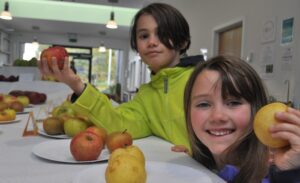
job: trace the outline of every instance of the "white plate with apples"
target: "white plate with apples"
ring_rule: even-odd
[[[214,183],[211,179],[206,173],[196,169],[186,166],[171,163],[163,162],[147,161],[146,164],[147,178],[147,182],[151,183],[155,182],[156,183],[164,183],[168,182],[175,183],[202,182],[209,183]],[[105,183],[105,171],[108,164],[99,164],[81,171],[73,180],[73,183]]]
[[[103,149],[98,159],[90,161],[76,161],[73,157],[70,151],[70,145],[71,139],[65,139],[61,140],[54,140],[48,141],[35,145],[32,151],[34,155],[35,155],[43,159],[44,159],[57,162],[74,164],[89,163],[99,162],[103,161],[107,161],[109,157],[109,152],[107,149]]]
[[[43,136],[56,139],[68,139],[72,138],[66,135],[67,134],[54,135],[50,135],[45,132],[43,128],[43,123],[38,123],[38,133]]]

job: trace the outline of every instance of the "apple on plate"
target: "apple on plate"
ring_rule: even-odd
[[[133,140],[131,135],[126,131],[128,130],[123,130],[125,131],[116,131],[109,134],[108,135],[106,139],[106,145],[109,151],[112,152],[116,149],[119,148],[124,148],[124,147],[132,145]]]
[[[64,126],[64,131],[67,136],[72,137],[76,135],[81,132],[86,130],[88,126],[85,122],[79,119],[75,118],[70,118],[63,122]]]
[[[46,118],[43,122],[43,128],[46,133],[50,135],[56,135],[63,134],[64,132],[64,128],[63,123],[59,118],[55,117],[50,117]]]
[[[98,159],[104,146],[102,139],[99,138],[96,134],[89,132],[84,131],[84,132],[79,133],[72,138],[70,145],[70,149],[71,153],[75,160],[80,161],[90,161]]]
[[[6,103],[10,105],[12,102],[17,101],[17,98],[15,96],[9,95],[4,95],[3,101]]]
[[[10,107],[9,106],[7,103],[6,103],[2,101],[0,101],[0,111],[2,111]]]
[[[75,116],[76,113],[75,110],[74,110],[69,106],[58,106],[52,111],[52,115],[58,117],[59,117],[63,116],[67,114],[69,116]]]
[[[22,103],[24,107],[27,107],[29,105],[30,101],[28,97],[23,95],[24,96],[19,95],[21,96],[17,96],[17,100]]]
[[[41,61],[44,57],[47,60],[48,66],[51,70],[52,69],[52,65],[54,60],[53,61],[54,56],[56,58],[59,69],[61,69],[62,71],[63,68],[65,57],[68,57],[68,53],[64,47],[60,46],[54,46],[43,50],[41,54]]]
[[[15,110],[11,109],[6,109],[0,112],[0,121],[8,121],[15,120],[16,116],[16,114]]]
[[[12,101],[14,102],[10,103],[9,108],[10,108],[16,111],[17,112],[23,112],[24,111],[24,107],[22,103],[19,101]]]
[[[106,143],[107,133],[106,129],[105,129],[101,127],[93,126],[91,126],[87,128],[86,131],[89,132],[94,133],[100,137],[102,140],[104,145]]]

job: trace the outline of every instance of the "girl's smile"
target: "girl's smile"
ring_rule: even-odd
[[[250,121],[251,107],[249,103],[242,99],[231,96],[226,96],[224,99],[221,92],[221,88],[222,88],[220,75],[218,72],[211,70],[204,70],[196,79],[192,90],[191,101],[191,120],[194,131],[199,140],[210,150],[216,159],[231,145],[244,135],[246,130],[250,127]]]

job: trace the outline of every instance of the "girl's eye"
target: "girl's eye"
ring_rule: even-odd
[[[231,100],[227,102],[227,105],[233,107],[243,104],[242,103],[240,100]]]
[[[198,108],[208,108],[209,106],[210,105],[206,102],[199,102],[201,103],[197,103],[196,106]]]

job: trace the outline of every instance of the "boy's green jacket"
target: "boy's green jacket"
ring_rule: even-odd
[[[138,92],[133,99],[126,103],[121,104],[117,107],[113,107],[110,100],[103,94],[89,84],[84,91],[73,104],[74,109],[88,115],[91,121],[97,126],[101,126],[108,130],[108,132],[124,130],[126,129],[134,138],[141,138],[153,135],[160,137],[176,145],[184,145],[190,149],[187,133],[185,121],[183,105],[184,89],[187,81],[194,67],[188,66],[190,67],[176,67],[163,69],[156,74],[152,76],[150,82],[141,86]]]

